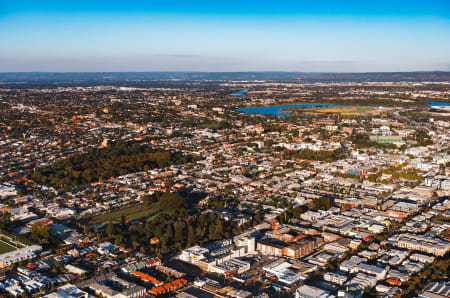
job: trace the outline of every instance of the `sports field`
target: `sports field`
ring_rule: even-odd
[[[286,109],[290,112],[295,114],[314,115],[319,115],[332,113],[333,114],[339,114],[343,116],[371,116],[378,115],[386,111],[386,109],[381,109],[376,107],[362,106],[321,106],[323,107],[317,106],[319,107],[303,107]]]
[[[12,246],[1,240],[0,241],[0,254],[6,253],[9,252],[16,250],[16,248]]]
[[[128,221],[144,218],[147,219],[152,217],[157,214],[158,210],[158,203],[154,203],[150,205],[148,204],[142,204],[117,210],[104,214],[93,217],[90,221],[98,226],[101,226],[108,223],[110,219],[111,220],[116,223],[120,222],[122,216],[125,216],[127,222]]]

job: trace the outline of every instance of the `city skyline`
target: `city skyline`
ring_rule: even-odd
[[[292,1],[283,1],[276,4],[267,1],[239,3],[235,1],[211,4],[204,1],[185,3],[177,1],[168,4],[152,2],[130,1],[123,3],[116,1],[90,3],[84,0],[74,3],[15,1],[7,1],[0,12],[0,72],[31,71],[68,72],[77,71],[277,71],[334,72],[423,71],[450,70],[450,4],[445,1],[397,1],[393,4],[386,1],[377,2],[377,6],[349,1],[344,4],[326,0],[316,4]]]

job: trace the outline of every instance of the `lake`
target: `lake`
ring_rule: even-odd
[[[248,92],[248,91],[249,90],[245,89],[243,90],[229,94],[232,96],[238,97],[242,97],[246,95],[244,94]]]
[[[442,102],[438,101],[426,100],[429,104],[430,103],[431,106],[450,106],[450,103],[448,102]]]

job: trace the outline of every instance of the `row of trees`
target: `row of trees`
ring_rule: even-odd
[[[97,230],[90,223],[90,221],[83,222],[75,222],[73,223],[83,229],[84,233],[92,235],[96,235],[98,239],[102,240],[106,238],[115,243],[136,249],[144,253],[169,254],[174,254],[187,247],[225,238],[230,237],[241,232],[252,225],[261,222],[255,217],[254,221],[241,226],[231,221],[226,221],[213,213],[196,213],[188,212],[188,207],[192,209],[196,202],[204,197],[204,194],[194,193],[185,193],[185,194],[165,192],[158,192],[151,195],[147,195],[143,197],[143,201],[142,208],[158,208],[157,214],[152,217],[143,217],[138,222],[130,223],[124,214],[120,220],[110,220],[103,230]]]
[[[124,245],[138,249],[142,252],[148,252],[160,254],[175,253],[187,247],[225,238],[241,232],[241,228],[231,222],[226,222],[212,213],[206,214],[189,215],[185,212],[161,213],[145,224],[131,225],[126,224],[123,220],[119,223],[110,221],[106,229],[106,236],[115,243]],[[157,238],[159,242],[152,245],[150,245],[151,238]]]

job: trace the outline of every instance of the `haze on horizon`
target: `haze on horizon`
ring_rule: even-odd
[[[450,70],[450,1],[440,0],[416,1],[390,1],[384,0],[367,3],[351,0],[345,2],[328,0],[318,1],[215,1],[115,1],[59,1],[3,0],[0,9],[0,72],[16,72],[39,71],[45,72],[124,71],[276,71],[331,72],[412,71]]]

